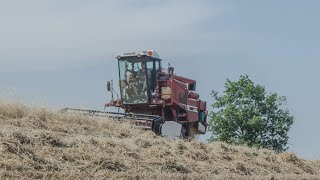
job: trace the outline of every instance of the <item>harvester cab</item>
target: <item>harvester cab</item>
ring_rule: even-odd
[[[120,93],[122,102],[124,105],[137,104],[148,104],[149,100],[154,92],[156,84],[156,76],[161,70],[161,60],[155,51],[144,51],[140,53],[126,53],[117,56],[118,61],[119,77]]]

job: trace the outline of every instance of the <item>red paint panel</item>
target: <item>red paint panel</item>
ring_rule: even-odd
[[[191,122],[195,122],[199,120],[199,116],[197,112],[186,111],[189,113],[187,113],[188,115],[188,121]]]
[[[198,110],[202,111],[206,111],[207,110],[206,107],[206,101],[200,101],[200,106],[199,104],[200,109]]]

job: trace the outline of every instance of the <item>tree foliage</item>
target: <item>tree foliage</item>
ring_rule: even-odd
[[[212,95],[215,101],[212,106],[215,111],[211,113],[209,123],[209,130],[213,131],[213,136],[209,139],[212,141],[222,141],[233,144],[240,145],[245,145],[253,147],[273,149],[278,152],[281,152],[287,150],[288,135],[287,134],[294,121],[294,118],[284,106],[286,105],[286,98],[282,96],[278,96],[277,93],[267,93],[265,87],[260,85],[257,85],[247,76],[240,76],[239,80],[235,82],[228,80],[225,84],[226,89],[223,95],[219,96],[217,92],[212,91]]]

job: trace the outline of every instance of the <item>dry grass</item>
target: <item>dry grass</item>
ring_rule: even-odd
[[[134,179],[320,179],[320,162],[303,160],[290,153],[276,154],[271,151],[232,146],[222,143],[203,144],[199,142],[173,141],[153,135],[153,133],[130,128],[129,124],[114,122],[112,120],[100,119],[99,120],[56,113],[46,109],[36,108],[27,108],[19,104],[9,103],[0,103],[0,179]]]

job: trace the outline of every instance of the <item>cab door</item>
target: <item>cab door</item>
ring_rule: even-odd
[[[155,59],[151,58],[149,58],[146,63],[147,72],[147,76],[148,90],[149,90],[148,93],[149,98],[150,98],[152,93],[155,91],[156,81],[157,73],[161,72],[160,71],[160,60]]]

